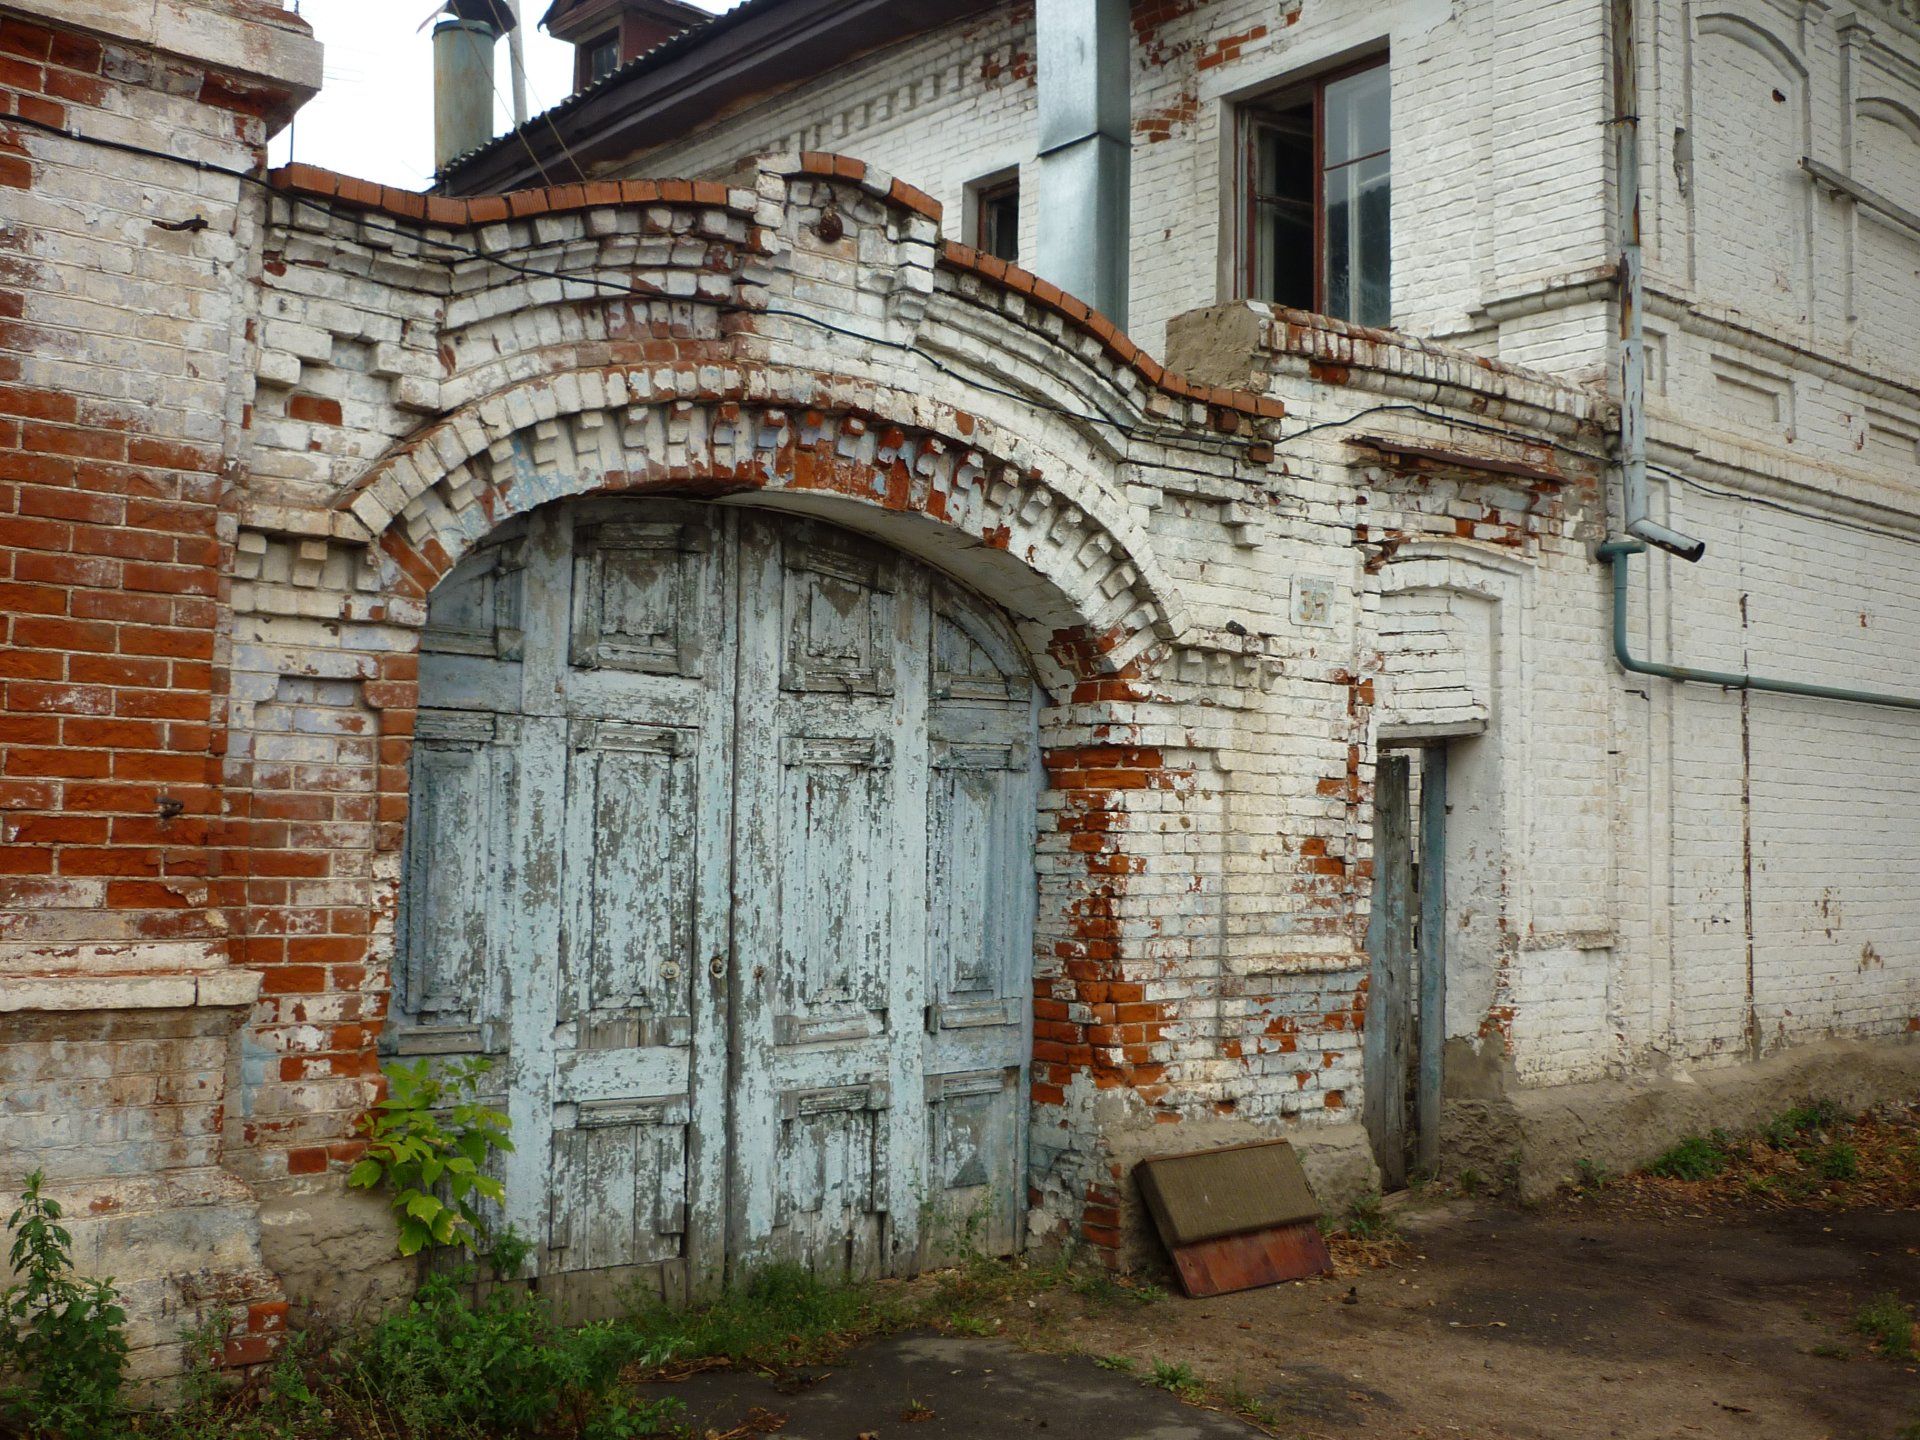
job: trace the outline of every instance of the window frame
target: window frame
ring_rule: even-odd
[[[982,176],[966,186],[967,209],[966,230],[969,245],[982,254],[991,256],[994,252],[987,243],[987,222],[992,203],[1010,198],[1013,202],[1015,220],[1014,257],[998,257],[1010,264],[1019,264],[1020,174],[1017,167]]]
[[[594,54],[604,47],[611,46],[613,57],[612,65],[605,74],[610,74],[621,67],[622,31],[617,26],[580,44],[577,48],[576,92],[589,88],[605,77],[594,73]]]
[[[1392,82],[1390,51],[1377,50],[1353,60],[1300,76],[1239,100],[1234,106],[1235,184],[1233,198],[1237,254],[1232,269],[1237,298],[1275,305],[1282,302],[1257,299],[1256,269],[1259,254],[1257,185],[1259,170],[1257,143],[1262,115],[1312,105],[1312,282],[1311,313],[1327,315],[1326,96],[1329,86],[1374,69],[1386,69],[1391,106]],[[1384,154],[1389,157],[1389,197],[1392,193],[1392,135],[1386,149],[1342,161],[1340,168],[1347,168]],[[1347,317],[1329,316],[1350,323],[1364,323]]]

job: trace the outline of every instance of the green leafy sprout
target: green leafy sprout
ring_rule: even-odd
[[[494,1153],[512,1151],[508,1115],[478,1101],[479,1080],[492,1068],[485,1058],[456,1061],[437,1076],[427,1060],[387,1069],[388,1093],[360,1123],[368,1141],[365,1155],[350,1169],[348,1184],[363,1189],[387,1188],[399,1227],[398,1250],[405,1257],[425,1249],[460,1244],[472,1252],[484,1249],[491,1231],[479,1207],[482,1201],[500,1202],[505,1192],[500,1181],[484,1171]]]

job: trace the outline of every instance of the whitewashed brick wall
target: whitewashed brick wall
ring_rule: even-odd
[[[1920,207],[1920,31],[1881,3],[1844,15],[1758,0],[1713,7],[1650,0],[1641,6],[1643,145],[1656,498],[1711,545],[1701,567],[1637,560],[1635,644],[1682,662],[1884,689],[1920,688],[1920,613],[1913,596],[1920,480],[1920,234],[1815,187],[1799,163],[1808,154],[1911,211]],[[1606,657],[1606,577],[1572,544],[1534,557],[1503,602],[1490,604],[1505,685],[1486,736],[1457,741],[1456,785],[1495,789],[1461,801],[1486,829],[1458,881],[1466,894],[1497,899],[1505,929],[1481,933],[1489,911],[1462,903],[1456,963],[1480,976],[1451,1007],[1457,1036],[1508,1035],[1519,1072],[1540,1082],[1589,1078],[1658,1050],[1711,1058],[1830,1033],[1897,1033],[1920,1013],[1918,717],[1820,702],[1729,694],[1622,675]],[[1598,382],[1611,360],[1607,6],[1590,0],[1473,5],[1164,0],[1135,6],[1132,336],[1157,354],[1170,318],[1231,293],[1223,235],[1234,101],[1331,62],[1387,48],[1394,70],[1395,323],[1508,360]],[[1018,4],[867,58],[644,157],[641,173],[699,172],[766,145],[805,145],[870,159],[935,194],[958,231],[969,179],[1031,161],[1035,89],[1031,5]],[[1407,630],[1410,600],[1392,599],[1345,643],[1382,647],[1382,724],[1406,728],[1418,709],[1473,719],[1457,668],[1474,650],[1423,648]],[[1236,553],[1209,555],[1188,581],[1197,608],[1237,618],[1261,586]],[[1298,562],[1353,582],[1342,536]],[[1023,236],[1043,200],[1025,170]],[[1191,500],[1160,518],[1174,544]]]

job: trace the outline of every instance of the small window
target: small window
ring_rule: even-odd
[[[582,46],[583,60],[582,88],[596,83],[619,67],[619,45],[617,32],[610,32]]]
[[[1017,177],[990,182],[981,182],[974,187],[974,248],[1009,263],[1017,263],[1019,254],[1019,185]]]
[[[1242,185],[1245,231],[1242,282],[1246,296],[1380,328],[1391,324],[1390,287],[1391,193],[1389,69],[1383,59],[1244,108]]]

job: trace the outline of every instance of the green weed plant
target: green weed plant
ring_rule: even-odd
[[[71,1233],[61,1225],[62,1207],[44,1193],[44,1173],[34,1171],[6,1225],[13,1238],[8,1257],[15,1280],[0,1295],[0,1396],[0,1415],[29,1435],[72,1440],[105,1440],[118,1432],[127,1353],[124,1312],[111,1279],[88,1279],[75,1274]]]
[[[503,1200],[502,1182],[484,1172],[492,1155],[512,1150],[508,1116],[479,1102],[477,1086],[492,1064],[483,1058],[458,1061],[437,1076],[426,1059],[412,1066],[397,1064],[387,1070],[388,1093],[362,1121],[368,1149],[348,1174],[348,1185],[366,1189],[386,1188],[398,1225],[399,1254],[411,1257],[426,1248],[459,1244],[475,1252],[487,1247],[489,1230],[479,1202]]]

